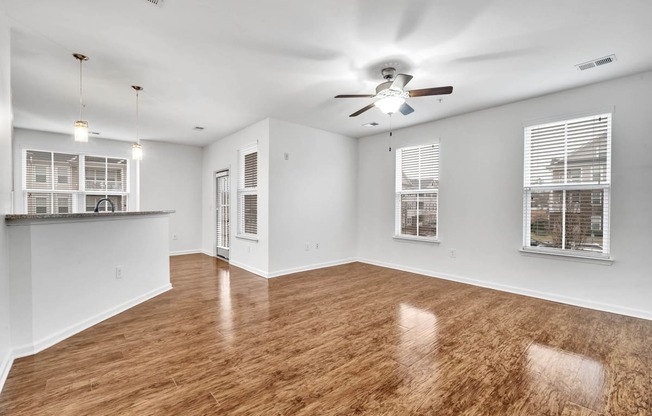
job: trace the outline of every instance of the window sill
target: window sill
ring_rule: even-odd
[[[253,241],[258,242],[258,237],[254,235],[240,234],[236,234],[235,237],[239,239],[241,239]]]
[[[392,239],[399,240],[414,241],[428,243],[434,244],[438,244],[440,243],[438,239],[434,238],[425,237],[411,236],[398,235],[394,235]]]
[[[573,254],[565,252],[561,252],[544,250],[538,250],[524,247],[518,250],[524,255],[538,257],[555,257],[561,260],[565,260],[606,265],[610,265],[615,261],[610,257],[605,257],[598,255],[589,255]]]

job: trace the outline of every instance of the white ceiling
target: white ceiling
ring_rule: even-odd
[[[381,81],[380,70],[387,63],[398,65],[398,71],[415,75],[408,89],[453,85],[453,95],[407,99],[416,111],[408,116],[396,115],[391,119],[394,129],[652,69],[652,23],[652,0],[557,0],[535,1],[513,0],[325,0],[317,1],[295,0],[163,0],[160,7],[143,0],[4,0],[12,26],[12,77],[15,126],[70,134],[78,113],[78,63],[71,54],[78,51],[91,57],[84,67],[86,115],[91,130],[106,138],[133,140],[135,135],[135,95],[130,85],[141,85],[141,138],[203,146],[264,118],[273,117],[351,136],[359,137],[389,130],[389,117],[374,108],[354,119],[347,115],[372,102],[368,99],[332,99],[338,93],[371,93]],[[618,58],[616,63],[579,72],[573,65],[614,53]],[[373,120],[381,124],[374,128],[360,126]],[[204,132],[192,131],[193,126],[205,126]]]

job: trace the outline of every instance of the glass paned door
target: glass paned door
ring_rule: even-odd
[[[230,205],[229,180],[229,171],[227,170],[216,172],[216,252],[217,256],[229,259],[230,233],[229,215]]]

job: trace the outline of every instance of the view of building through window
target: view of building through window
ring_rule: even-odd
[[[437,238],[438,206],[439,166],[439,144],[433,144],[424,146],[398,149],[396,159],[396,236],[404,236],[419,237],[433,240]]]
[[[524,246],[530,248],[609,254],[608,211],[610,185],[611,114],[593,116],[525,128],[524,217]]]
[[[93,211],[97,202],[103,198],[109,198],[113,203],[116,211],[126,211],[128,196],[128,164],[126,159],[26,150],[24,154],[24,161],[23,165],[25,205],[27,214],[71,213],[76,212]],[[109,204],[103,204],[100,211],[110,210]]]

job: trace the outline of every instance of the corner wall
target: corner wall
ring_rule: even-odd
[[[231,235],[230,246],[230,263],[262,276],[267,277],[269,270],[269,229],[268,224],[269,216],[268,212],[269,192],[269,162],[270,122],[268,118],[219,140],[205,147],[203,152],[202,175],[202,249],[205,254],[213,256],[216,254],[216,208],[215,172],[226,169],[230,169],[230,201],[231,205],[230,216]],[[238,150],[258,142],[258,242],[237,237],[237,218]]]
[[[357,139],[278,120],[270,119],[269,191],[269,234],[270,238],[269,277],[354,261],[356,254],[356,227]]]
[[[649,236],[652,225],[652,194],[650,190],[652,143],[652,73],[648,72],[395,131],[394,148],[440,141],[440,244],[436,245],[409,241],[394,240],[394,152],[388,153],[386,134],[359,139],[358,158],[358,252],[361,259],[367,262],[588,307],[652,319],[652,255],[652,240]],[[604,110],[614,111],[613,124],[611,219],[611,252],[614,262],[610,265],[590,263],[550,256],[528,256],[520,252],[522,237],[523,129],[525,123],[566,118]],[[450,249],[456,249],[456,258],[451,258]]]
[[[201,199],[202,185],[201,181],[202,151],[201,147],[147,141],[143,145],[145,153],[141,165],[140,182],[141,202],[141,210],[157,210],[166,209],[175,210],[175,213],[170,215],[170,251],[172,255],[179,254],[195,253],[201,251],[201,218],[202,214]]]
[[[12,122],[13,116],[11,94],[10,71],[10,27],[4,5],[0,5],[0,391],[1,391],[11,366],[12,360],[12,347],[10,335],[10,294],[8,231],[5,223],[4,216],[11,212],[12,168]]]

